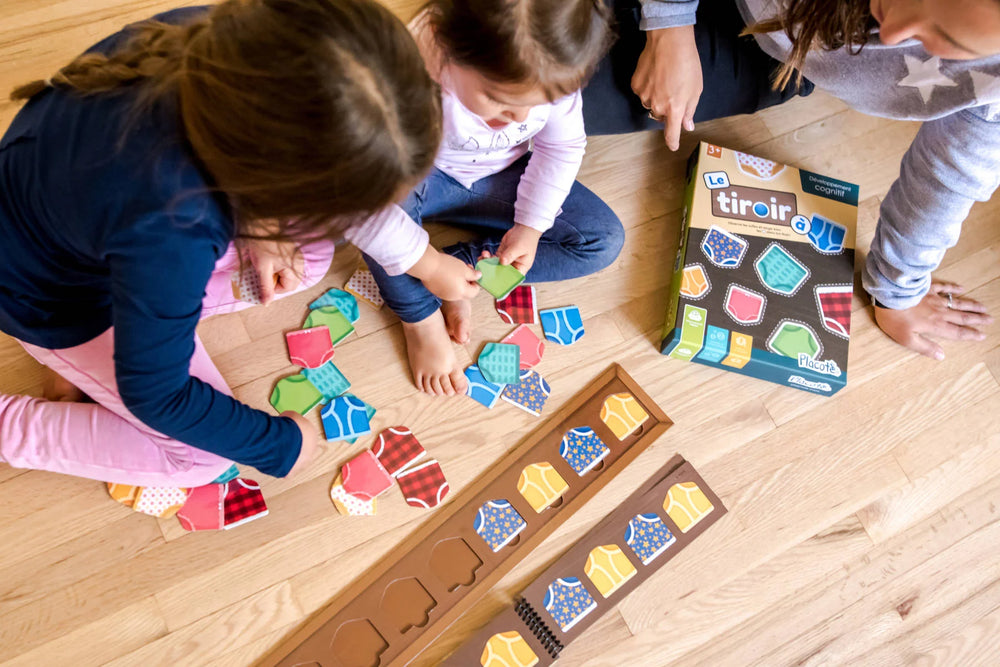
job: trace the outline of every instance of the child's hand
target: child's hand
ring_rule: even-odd
[[[874,307],[876,323],[888,336],[905,347],[938,360],[944,359],[944,350],[926,336],[933,336],[956,340],[983,340],[986,336],[974,327],[990,324],[994,319],[988,315],[984,305],[974,300],[954,296],[962,292],[962,288],[953,284],[933,282],[927,295],[914,307],[902,310]]]
[[[530,227],[520,224],[515,224],[503,237],[496,254],[501,264],[511,265],[521,273],[526,275],[533,264],[537,250],[537,246],[542,233]]]
[[[280,416],[292,418],[300,429],[302,436],[302,443],[299,456],[288,474],[290,476],[301,473],[303,469],[308,467],[315,457],[319,449],[320,438],[318,430],[312,422],[299,413],[292,411],[286,411]]]
[[[265,305],[272,301],[275,295],[293,291],[300,285],[305,265],[302,254],[294,243],[270,241],[254,239],[240,239],[239,246],[241,259],[249,262],[258,275],[261,288],[261,302]]]
[[[437,251],[429,245],[423,256],[407,273],[421,280],[427,289],[444,301],[459,301],[473,298],[479,290],[477,282],[482,274],[469,265],[454,257]]]

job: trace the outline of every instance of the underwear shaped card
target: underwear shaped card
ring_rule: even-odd
[[[711,283],[707,274],[704,268],[701,264],[695,263],[685,266],[683,270],[680,289],[680,294],[686,298],[696,300],[703,298],[711,291]]]
[[[851,310],[853,290],[852,285],[817,285],[814,290],[817,306],[823,327],[828,331],[838,336],[846,339],[850,337]]]
[[[495,307],[498,314],[504,322],[511,324],[538,324],[538,313],[535,290],[534,286],[521,284],[512,290],[506,297],[495,301]]]
[[[522,324],[512,332],[502,339],[501,343],[517,345],[520,349],[520,354],[519,361],[521,370],[529,369],[536,365],[541,361],[545,347],[545,343],[539,339],[527,324]]]
[[[781,245],[772,242],[758,258],[754,263],[754,268],[763,286],[769,290],[784,296],[792,296],[800,289],[810,276],[810,270]]]
[[[636,574],[637,570],[617,545],[610,544],[596,547],[591,550],[585,565],[585,573],[604,598],[609,597]]]
[[[545,338],[561,345],[570,345],[581,339],[585,332],[580,311],[576,305],[558,308],[542,310],[539,315]]]
[[[731,284],[728,288],[724,304],[725,311],[733,320],[740,324],[751,325],[760,323],[763,318],[767,300],[764,295],[737,284]]]
[[[779,163],[742,152],[734,151],[737,162],[738,168],[743,174],[747,175],[759,180],[766,181],[772,180],[780,174],[785,169],[785,165]]]
[[[466,368],[464,372],[468,382],[466,390],[466,395],[487,408],[492,409],[499,399],[506,385],[494,383],[487,380],[477,365],[473,364]]]
[[[331,360],[334,355],[334,349],[331,339],[329,328],[324,325],[286,333],[286,341],[291,362],[301,367],[313,369],[321,366]]]
[[[321,412],[321,420],[327,441],[349,440],[372,432],[367,404],[352,395],[348,394],[335,398],[327,404]]]
[[[822,352],[822,344],[816,332],[810,327],[804,323],[784,318],[777,326],[772,334],[768,339],[766,344],[768,349],[774,353],[794,359],[798,359],[799,355],[803,354],[810,359],[818,359]]]
[[[701,244],[701,248],[706,257],[715,265],[722,268],[737,268],[742,262],[748,247],[747,241],[718,226],[712,225],[706,232]]]
[[[843,251],[847,230],[844,226],[817,214],[813,214],[811,225],[806,237],[815,250],[823,254],[838,254]]]
[[[435,459],[430,459],[396,474],[396,478],[402,493],[408,505],[421,508],[430,509],[441,503],[448,495],[450,488],[439,463]]]

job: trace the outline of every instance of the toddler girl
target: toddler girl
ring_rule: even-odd
[[[482,256],[496,255],[503,264],[512,264],[533,282],[560,280],[586,275],[608,266],[619,255],[624,234],[620,221],[605,203],[575,180],[586,147],[580,89],[611,41],[608,13],[603,3],[592,0],[431,0],[411,25],[431,76],[440,83],[444,122],[444,141],[431,173],[399,207],[391,207],[378,215],[381,224],[349,230],[348,236],[362,251],[386,302],[402,320],[414,381],[421,390],[433,394],[462,393],[467,384],[450,342],[464,343],[470,338],[470,298],[476,291],[474,264]],[[479,238],[438,251],[429,245],[423,221],[440,221],[477,230]]]

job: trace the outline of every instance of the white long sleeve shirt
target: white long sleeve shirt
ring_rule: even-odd
[[[467,109],[450,89],[446,68],[441,75],[443,123],[443,142],[435,161],[435,167],[469,188],[477,181],[504,170],[532,149],[532,153],[518,188],[513,221],[543,232],[551,227],[576,178],[585,152],[586,138],[583,119],[581,95],[579,91],[550,103],[533,107],[524,122],[514,122],[495,130],[481,118]],[[427,233],[397,205],[392,205],[346,233],[347,240],[371,256],[391,275],[404,274],[422,257],[429,241]]]

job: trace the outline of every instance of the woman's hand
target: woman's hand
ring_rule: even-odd
[[[299,413],[292,411],[285,411],[281,416],[293,419],[299,428],[302,435],[302,443],[299,456],[288,474],[290,476],[301,473],[315,458],[319,450],[320,442],[319,431],[311,421]]]
[[[528,226],[516,223],[502,238],[496,254],[501,264],[511,265],[521,273],[526,275],[533,264],[537,251],[538,243],[542,233]]]
[[[473,298],[479,290],[477,280],[483,275],[471,266],[452,256],[440,252],[428,245],[424,255],[407,273],[421,280],[427,289],[444,301],[459,301]]]
[[[654,119],[664,122],[664,135],[667,146],[673,151],[679,148],[681,128],[691,132],[694,128],[693,117],[703,89],[702,70],[695,40],[693,25],[647,31],[645,47],[638,61],[631,83],[633,90]]]
[[[248,262],[257,273],[261,289],[261,303],[265,305],[272,301],[275,295],[293,291],[300,285],[305,265],[304,258],[296,245],[291,242],[281,242],[253,239],[239,239],[238,245],[242,262]]]
[[[974,327],[992,324],[993,318],[987,314],[984,305],[972,299],[954,297],[964,291],[962,287],[951,283],[932,282],[930,290],[916,306],[903,310],[895,310],[874,306],[875,318],[878,325],[888,336],[905,347],[937,360],[944,359],[944,350],[926,336],[932,336],[954,340],[983,340],[986,335]]]

